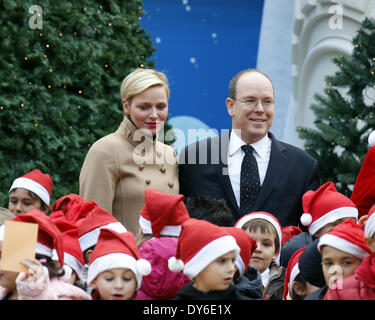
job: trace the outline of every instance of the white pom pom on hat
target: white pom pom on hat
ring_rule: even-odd
[[[301,223],[305,226],[309,226],[311,224],[312,220],[312,215],[309,213],[303,213],[300,219]]]
[[[175,272],[179,272],[183,271],[184,267],[184,262],[180,259],[176,259],[173,255],[168,261],[168,267],[170,271]]]
[[[368,137],[368,143],[371,147],[375,145],[375,130],[373,131],[372,131]]]
[[[139,273],[143,276],[146,276],[150,274],[152,270],[152,268],[150,263],[148,260],[144,259],[141,258],[136,261],[136,268]]]

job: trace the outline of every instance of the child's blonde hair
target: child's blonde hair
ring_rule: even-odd
[[[165,74],[161,72],[157,71],[153,69],[148,69],[136,68],[133,72],[129,74],[123,79],[120,91],[121,97],[122,99],[126,99],[130,103],[131,98],[152,86],[161,86],[165,88],[168,99],[170,94],[168,79]]]

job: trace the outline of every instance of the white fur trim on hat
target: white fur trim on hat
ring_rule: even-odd
[[[0,241],[4,241],[5,226],[6,225],[1,225],[0,228]]]
[[[133,257],[127,254],[123,253],[112,253],[97,258],[89,265],[88,272],[87,283],[90,284],[100,273],[110,269],[119,268],[126,268],[131,270],[134,274],[136,278],[137,282],[137,290],[141,287],[142,275],[139,271],[137,267],[137,260]]]
[[[66,265],[73,269],[76,273],[79,278],[79,279],[83,279],[82,277],[83,267],[82,263],[76,258],[72,255],[66,252],[64,252],[64,265]]]
[[[9,191],[9,193],[14,189],[19,188],[23,188],[33,192],[46,204],[49,205],[50,203],[50,197],[49,193],[45,187],[31,179],[22,177],[18,177],[20,178],[15,179]]]
[[[240,275],[243,275],[245,271],[245,265],[241,257],[241,255],[237,255],[235,262],[238,269]]]
[[[205,246],[194,255],[189,261],[185,263],[183,273],[191,279],[193,279],[206,267],[212,262],[219,257],[229,252],[234,250],[236,256],[239,254],[240,250],[235,240],[235,238],[229,235],[225,235],[212,241]]]
[[[120,222],[112,222],[107,225],[94,229],[87,233],[83,235],[79,238],[80,247],[83,252],[89,248],[95,245],[96,245],[100,233],[100,229],[105,228],[110,229],[119,233],[123,233],[128,231],[127,230]]]
[[[293,298],[293,290],[292,285],[294,280],[300,272],[299,265],[299,263],[297,262],[292,269],[291,274],[290,272],[290,277],[288,285],[288,287],[291,298]]]
[[[373,131],[372,131],[368,137],[368,143],[371,147],[375,145],[375,130]]]
[[[318,249],[321,253],[322,247],[322,246],[327,245],[348,253],[351,254],[360,259],[362,259],[369,255],[369,253],[360,247],[351,242],[339,237],[332,234],[324,234],[320,239],[318,245]]]
[[[37,241],[35,252],[38,254],[44,255],[51,258],[53,257],[53,249],[50,248],[38,242]]]
[[[160,231],[160,235],[174,236],[177,237],[180,235],[181,231],[181,225],[175,225],[177,226],[169,225],[165,225],[163,229]],[[143,234],[153,234],[152,230],[152,226],[150,221],[146,219],[142,216],[140,216],[139,220],[139,224]]]
[[[365,224],[365,230],[364,228],[365,236],[366,237],[370,237],[371,239],[375,233],[375,213],[374,213],[370,215],[370,216],[367,220]]]
[[[277,235],[279,239],[280,246],[281,246],[282,240],[282,232],[280,226],[276,220],[270,216],[260,213],[256,213],[254,214],[249,214],[243,217],[237,222],[236,227],[241,229],[243,225],[244,225],[249,221],[253,220],[254,219],[259,219],[257,218],[263,219],[271,223],[274,227],[277,233]]]
[[[336,209],[335,209],[325,214],[318,219],[313,222],[309,227],[309,231],[310,235],[314,235],[317,231],[329,223],[331,223],[339,219],[346,218],[353,218],[358,219],[358,211],[356,208],[352,207],[341,207]]]

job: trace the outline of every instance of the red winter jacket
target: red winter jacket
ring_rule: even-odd
[[[363,259],[359,267],[355,270],[354,274],[343,279],[341,288],[332,289],[330,288],[325,295],[324,300],[375,300],[375,256],[371,255]],[[334,284],[338,285],[337,283]]]

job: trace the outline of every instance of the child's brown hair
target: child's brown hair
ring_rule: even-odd
[[[280,242],[277,231],[276,230],[274,226],[268,221],[264,219],[260,218],[256,218],[247,222],[240,228],[248,232],[256,232],[259,228],[262,234],[263,233],[271,233],[273,232],[275,236],[275,250],[277,253],[280,249]]]

